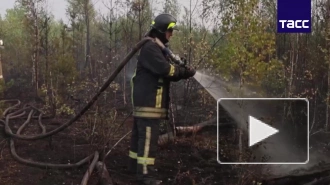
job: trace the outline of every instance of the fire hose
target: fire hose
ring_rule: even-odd
[[[82,110],[71,119],[52,131],[46,132],[45,126],[41,122],[43,115],[41,111],[31,105],[25,105],[22,109],[9,113],[11,111],[16,109],[20,105],[20,101],[16,100],[18,103],[10,107],[3,112],[3,116],[5,117],[5,120],[0,120],[0,126],[4,126],[5,134],[10,137],[10,143],[11,153],[16,160],[24,164],[36,167],[49,168],[67,168],[78,167],[88,162],[93,158],[93,161],[85,174],[83,179],[80,185],[86,185],[89,178],[96,164],[99,159],[99,154],[97,151],[93,154],[89,156],[74,164],[55,164],[36,162],[27,160],[20,157],[16,154],[15,148],[14,139],[29,140],[37,140],[49,137],[62,131],[77,121],[80,117],[86,113],[95,102],[101,94],[104,92],[134,55],[146,42],[151,40],[159,45],[163,51],[163,52],[167,54],[171,60],[173,62],[181,66],[185,66],[185,63],[176,55],[156,38],[145,37],[140,41],[139,41],[125,57],[120,63],[119,65],[89,102],[85,106]],[[21,135],[20,133],[33,117],[36,112],[39,112],[38,121],[40,127],[42,131],[41,134],[31,135]],[[31,109],[26,121],[23,123],[16,133],[14,133],[9,126],[9,120],[21,117],[25,114],[28,109]],[[6,100],[2,102],[14,101],[12,100]]]
[[[104,92],[117,76],[137,51],[149,40],[154,40],[154,39],[153,39],[149,37],[145,37],[133,47],[132,51],[126,56],[112,74],[103,85],[101,88],[87,104],[79,113],[75,115],[75,117],[70,120],[59,127],[58,128],[46,133],[37,135],[28,136],[24,136],[12,133],[7,122],[7,120],[5,124],[5,132],[10,136],[18,139],[29,140],[36,140],[48,137],[57,133],[63,130],[71,125],[81,117],[95,102],[102,92]],[[169,53],[169,57],[173,57],[173,61],[182,66],[183,62],[167,48],[166,49],[164,45],[161,45],[162,49]],[[158,45],[160,43],[158,39],[155,39],[155,40]]]

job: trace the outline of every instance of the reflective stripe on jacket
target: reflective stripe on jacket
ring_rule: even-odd
[[[169,63],[169,62],[164,55],[161,49],[155,42],[151,41],[147,41],[141,49],[138,58],[137,66],[131,80],[131,84],[133,109],[133,116],[137,117],[152,118],[160,118],[167,119],[170,98],[169,95],[170,82],[180,80],[179,73],[179,68]]]

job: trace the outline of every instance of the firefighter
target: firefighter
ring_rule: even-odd
[[[168,120],[168,115],[169,103],[170,99],[169,95],[170,81],[178,81],[182,79],[187,79],[194,76],[196,72],[192,67],[182,67],[171,64],[159,46],[151,40],[146,42],[142,47],[139,54],[136,68],[131,81],[133,112],[134,122],[132,130],[131,143],[129,153],[129,171],[137,175],[137,181],[143,185],[157,185],[161,184],[161,180],[157,180],[154,167],[158,144],[159,130],[160,124],[162,120]],[[173,30],[177,30],[176,25],[176,20],[171,14],[160,14],[152,22],[151,29],[146,36],[153,38],[158,38],[164,45],[168,44],[169,40],[173,33]]]

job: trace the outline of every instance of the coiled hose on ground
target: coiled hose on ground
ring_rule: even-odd
[[[18,103],[10,107],[3,112],[4,120],[0,120],[0,126],[4,126],[6,136],[9,136],[10,142],[10,150],[13,157],[18,161],[24,164],[36,167],[47,168],[69,168],[78,167],[88,162],[93,158],[93,160],[90,165],[83,178],[81,185],[87,185],[88,180],[95,167],[100,164],[104,165],[103,162],[99,161],[99,154],[97,151],[93,154],[89,156],[74,164],[55,164],[36,162],[24,159],[17,155],[15,147],[14,139],[29,140],[36,140],[46,138],[58,133],[62,131],[71,125],[75,122],[85,113],[89,110],[89,109],[95,102],[101,94],[103,92],[104,92],[134,55],[148,40],[153,40],[149,37],[145,37],[134,46],[133,48],[125,57],[120,63],[119,65],[99,90],[81,111],[77,114],[73,118],[52,131],[47,132],[45,127],[41,121],[43,115],[41,111],[31,105],[25,105],[22,109],[9,113],[19,107],[21,103],[19,100],[5,100],[2,102],[10,102],[15,101]],[[20,134],[25,127],[30,122],[31,118],[37,118],[33,115],[37,112],[39,112],[38,120],[38,124],[41,129],[41,134],[33,135],[22,135]],[[27,110],[31,110],[30,111],[26,120],[20,127],[16,133],[13,133],[9,125],[9,120],[17,118],[20,118],[25,115]],[[109,185],[113,183],[108,181],[107,184]],[[103,165],[100,169],[106,169]]]
[[[13,134],[10,130],[9,126],[5,122],[5,132],[10,136],[18,139],[29,140],[36,140],[48,137],[57,133],[63,130],[71,125],[81,117],[95,102],[102,92],[104,92],[117,76],[123,68],[129,61],[134,55],[148,40],[152,40],[153,39],[149,37],[145,37],[133,47],[132,51],[126,56],[115,70],[101,88],[88,103],[76,116],[67,122],[56,129],[53,130],[47,133],[40,134],[38,135],[28,136],[24,136],[17,134]]]

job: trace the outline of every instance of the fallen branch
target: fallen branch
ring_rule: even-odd
[[[207,126],[212,126],[210,125],[216,126],[217,119],[215,118],[201,123],[199,123],[198,124],[191,126],[183,126],[175,127],[177,133],[181,134],[186,133],[196,133],[200,131],[202,129]]]
[[[133,131],[130,131],[127,133],[115,143],[111,149],[106,153],[105,158],[109,155],[113,148],[114,148],[128,135]]]
[[[107,170],[106,166],[103,162],[99,161],[98,163],[97,161],[96,168],[98,172],[99,178],[100,179],[99,182],[100,185],[113,185],[113,182]]]
[[[98,162],[99,158],[99,153],[96,151],[94,155],[94,158],[88,169],[85,174],[82,180],[81,185],[87,185],[88,183],[88,181],[92,173],[93,172],[97,162]]]
[[[217,126],[217,119],[216,118],[191,126],[181,126],[175,127],[176,133],[177,134],[188,134],[190,133],[195,134],[199,132],[204,128],[207,126]],[[158,145],[163,145],[168,143],[174,141],[175,138],[173,132],[168,132],[170,133],[163,134],[159,137],[158,141]],[[225,127],[231,125],[231,123],[219,123],[218,127]]]

